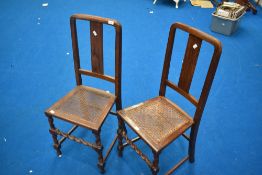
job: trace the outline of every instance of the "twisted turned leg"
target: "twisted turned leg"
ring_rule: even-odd
[[[156,152],[152,150],[153,156],[153,160],[154,158],[153,163],[151,168],[152,174],[153,175],[157,175],[159,171],[159,165],[158,167],[159,161],[159,153]]]
[[[95,134],[96,141],[96,145],[101,148],[97,149],[96,150],[98,154],[98,163],[97,165],[101,172],[102,173],[106,172],[105,171],[104,167],[105,165],[103,158],[102,151],[103,153],[103,147],[101,143],[100,134],[100,130],[98,131],[93,131],[94,136]]]
[[[62,154],[61,149],[60,151],[61,145],[60,146],[59,142],[57,138],[57,134],[54,132],[56,129],[54,123],[53,118],[52,116],[46,115],[48,118],[48,120],[50,127],[49,131],[52,136],[53,142],[54,142],[53,146],[56,151],[58,156],[61,156]]]
[[[123,138],[122,133],[125,132],[126,132],[126,130],[125,125],[123,120],[118,116],[118,128],[117,132],[118,136],[118,147],[117,145],[118,152],[118,156],[121,157],[122,157],[123,153],[124,146],[123,145]]]

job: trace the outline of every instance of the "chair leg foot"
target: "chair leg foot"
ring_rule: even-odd
[[[189,161],[190,163],[194,163],[195,161],[195,160],[194,156],[189,156]]]
[[[195,146],[197,134],[199,126],[199,122],[198,124],[193,125],[191,129],[190,137],[189,146],[188,152],[189,156],[189,161],[190,163],[194,163],[195,159]]]
[[[58,145],[54,144],[53,146],[56,151],[57,156],[60,157],[62,156],[62,153],[60,147],[61,149],[61,145]]]
[[[117,148],[118,152],[118,156],[121,157],[123,157],[123,148],[119,146]]]
[[[105,167],[104,169],[105,165],[103,162],[101,165],[100,161],[97,165],[101,173],[105,173]]]

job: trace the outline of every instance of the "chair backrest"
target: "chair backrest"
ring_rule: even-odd
[[[82,85],[82,79],[81,75],[86,75],[102,79],[111,82],[115,84],[116,106],[117,110],[122,109],[121,100],[121,80],[122,48],[122,29],[121,25],[118,21],[111,19],[94,16],[81,14],[76,14],[71,16],[70,20],[71,32],[73,52],[76,81],[77,85]],[[91,55],[91,63],[92,71],[82,69],[80,63],[79,51],[78,46],[78,40],[77,33],[76,20],[85,20],[90,22],[90,33]],[[103,25],[109,25],[115,27],[115,77],[109,76],[104,74],[103,57]]]
[[[196,123],[200,122],[201,118],[207,99],[214,77],[219,61],[222,50],[222,47],[220,41],[213,37],[196,29],[181,23],[174,23],[170,29],[165,58],[163,69],[161,82],[159,94],[161,96],[165,96],[166,90],[166,86],[168,86],[176,91],[183,96],[188,100],[194,105],[196,106],[196,110],[194,116],[194,122]],[[204,83],[200,96],[198,100],[193,96],[189,92],[197,62],[202,43],[202,41],[206,41],[214,46],[214,49],[212,57]],[[176,29],[179,29],[188,33],[189,33],[188,41],[180,74],[179,81],[177,85],[169,81],[168,77],[173,48]]]

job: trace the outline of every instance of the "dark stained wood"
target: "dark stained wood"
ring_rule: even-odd
[[[193,35],[189,34],[189,36],[186,50],[183,62],[179,80],[178,87],[182,89],[186,92],[189,92],[190,87],[193,76],[197,62],[199,53],[201,46],[202,40],[199,38]]]
[[[76,82],[77,86],[70,92],[57,102],[45,111],[49,121],[50,129],[54,143],[54,147],[59,155],[61,154],[60,148],[62,143],[65,139],[69,139],[87,146],[95,150],[98,154],[98,167],[103,173],[104,171],[105,162],[111,151],[116,141],[116,138],[114,139],[106,153],[105,158],[103,158],[103,146],[101,142],[100,135],[101,128],[105,120],[109,113],[116,115],[116,113],[110,111],[115,103],[117,111],[118,110],[122,109],[121,95],[122,47],[122,28],[120,23],[113,19],[81,14],[75,14],[70,17],[70,23],[74,63]],[[77,27],[77,20],[90,21],[90,29],[91,57],[92,71],[86,70],[81,68],[78,44]],[[115,30],[115,77],[109,76],[104,74],[103,59],[103,25],[107,25],[112,26]],[[114,83],[115,87],[115,95],[106,92],[102,90],[85,86],[82,85],[82,76],[84,75],[91,76]],[[86,141],[80,138],[70,135],[78,126],[81,126],[92,131],[94,133],[96,140],[95,144]],[[58,118],[75,125],[69,132],[65,133],[56,128],[55,128],[52,117]],[[57,135],[63,136],[59,143],[57,139]],[[97,100],[91,100],[95,98]]]
[[[140,140],[140,137],[138,136],[134,138],[130,141],[132,141],[134,143]],[[128,145],[128,143],[123,143],[123,147],[129,146]]]
[[[75,131],[78,127],[79,126],[75,125],[66,133],[70,135],[71,133]],[[66,139],[66,137],[62,137],[59,141],[60,146]]]
[[[91,41],[90,39],[91,47],[91,55],[92,71],[96,73],[103,74],[104,74],[103,59],[103,24],[99,22],[90,21],[90,35]]]
[[[103,147],[101,143],[100,133],[100,129],[99,131],[93,131],[94,136],[95,134],[96,142],[96,146],[100,147],[101,148],[96,150],[98,154],[98,164],[97,164],[102,174],[103,173],[105,172],[104,166],[105,164],[104,165],[104,160],[102,152],[103,152]]]
[[[155,175],[159,172],[159,165],[158,167],[159,161],[159,156],[160,152],[158,152],[152,151],[153,155],[153,164],[151,168],[152,174]]]
[[[124,147],[123,142],[123,132],[126,132],[125,124],[123,119],[117,114],[118,122],[118,128],[117,132],[118,138],[118,144],[117,148],[118,152],[118,156],[121,157],[123,156],[123,153],[122,155]]]
[[[115,116],[117,116],[117,113],[114,111],[110,111],[109,113]]]
[[[122,137],[126,140],[126,143],[130,145],[135,151],[146,163],[151,169],[154,168],[153,164],[145,154],[139,149],[138,148],[132,141],[132,140],[129,139],[127,135],[127,133],[125,130],[124,132],[120,133]]]
[[[180,161],[172,168],[166,173],[166,175],[170,175],[171,174],[177,169],[185,162],[189,159],[189,156],[187,156]]]
[[[116,135],[113,141],[110,145],[109,148],[106,153],[105,158],[104,156],[103,162],[106,162],[107,159],[110,154],[111,150],[112,152],[113,147],[115,144],[117,140],[117,135]]]
[[[198,101],[193,96],[186,92],[182,89],[178,87],[178,86],[167,80],[166,83],[166,85],[175,90],[182,95],[194,105],[196,106],[198,105]]]
[[[78,39],[77,32],[76,21],[75,19],[71,17],[70,19],[71,35],[73,51],[74,63],[75,74],[76,80],[77,85],[82,85],[82,80],[80,72],[79,74],[80,65],[80,61],[78,45]]]
[[[115,78],[107,75],[102,75],[98,73],[92,72],[87,70],[81,69],[79,69],[79,73],[81,74],[90,76],[102,79],[110,82],[115,83]]]
[[[54,142],[53,146],[57,153],[57,156],[61,156],[62,154],[61,150],[59,149],[61,149],[61,145],[60,145],[58,140],[57,138],[57,134],[56,134],[51,131],[56,129],[56,128],[53,121],[53,117],[52,116],[47,114],[48,113],[45,113],[48,119],[48,120],[50,127],[49,131],[52,136],[53,142]]]
[[[98,150],[101,149],[101,146],[98,146],[95,144],[88,142],[81,138],[78,138],[74,136],[67,133],[63,132],[56,128],[55,130],[51,129],[50,132],[54,134],[59,135],[63,137],[67,137],[66,138],[76,142],[79,143],[84,144],[86,146],[93,148],[94,150]]]
[[[151,169],[153,174],[157,174],[158,164],[158,154],[178,137],[182,136],[189,141],[188,155],[172,168],[167,174],[170,174],[174,171],[186,161],[194,162],[195,158],[195,146],[198,130],[207,99],[215,74],[219,61],[222,50],[221,42],[211,36],[185,24],[179,23],[174,23],[170,29],[164,63],[160,87],[159,94],[160,96],[146,101],[122,110],[118,110],[119,120],[119,127],[118,132],[119,140],[119,151],[122,156],[123,149],[122,138],[124,137],[128,144],[135,150]],[[197,62],[198,55],[201,47],[202,42],[206,42],[214,46],[213,54],[199,99],[197,99],[189,93],[191,82],[193,78],[194,72]],[[189,37],[178,85],[171,82],[168,78],[175,36],[176,29],[182,30],[189,33]],[[192,119],[180,108],[165,97],[166,91],[166,85],[179,93],[192,103],[197,108]],[[125,126],[126,122],[130,128],[153,150],[154,158],[152,162],[141,152],[127,136]],[[185,131],[191,127],[190,137],[184,134]],[[177,124],[172,124],[172,118],[176,119],[175,122]],[[178,125],[183,119],[184,124]],[[163,103],[163,99],[168,103]],[[197,47],[193,48],[196,43]],[[161,131],[157,128],[162,128]],[[158,123],[161,123],[160,127]]]
[[[116,33],[115,38],[115,84],[116,102],[116,110],[121,110],[122,108],[122,100],[121,89],[122,82],[121,84],[122,76],[122,28],[121,24],[117,23],[119,24],[113,23],[116,25],[115,29]]]
[[[184,133],[183,132],[182,136],[189,141],[190,141],[190,137]]]
[[[165,55],[165,59],[163,68],[161,81],[159,93],[160,96],[165,96],[166,92],[166,83],[168,79],[169,70],[170,66],[171,59],[173,48],[175,36],[176,28],[172,28],[172,26],[169,32],[169,34],[167,46]]]

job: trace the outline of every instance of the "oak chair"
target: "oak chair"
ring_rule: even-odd
[[[198,130],[201,118],[208,96],[211,86],[219,61],[222,50],[220,41],[211,36],[196,29],[181,23],[176,23],[171,26],[169,34],[163,69],[159,93],[159,96],[144,102],[124,109],[117,112],[119,121],[118,136],[118,153],[121,158],[125,146],[130,145],[141,157],[147,164],[150,168],[153,174],[157,174],[159,170],[159,156],[162,150],[180,136],[182,136],[189,141],[188,155],[166,173],[170,174],[178,168],[182,164],[189,159],[191,163],[195,161],[195,144]],[[200,96],[198,100],[189,93],[190,88],[202,42],[203,41],[210,43],[214,48],[212,58],[208,70]],[[177,29],[187,32],[189,35],[188,40],[178,84],[176,85],[168,79],[170,64],[174,42],[175,34]],[[167,86],[176,91],[184,97],[196,107],[193,119],[181,108],[166,97],[165,96]],[[148,157],[133,143],[141,138],[152,150],[153,156],[153,161],[150,161]],[[125,123],[139,136],[131,140],[128,138]],[[187,136],[184,132],[191,128],[190,136]],[[127,143],[122,143],[124,138]]]
[[[72,42],[76,82],[77,86],[65,96],[45,111],[45,113],[48,118],[51,133],[54,143],[54,147],[59,157],[62,153],[60,149],[63,142],[68,139],[81,143],[95,150],[98,154],[98,166],[102,173],[104,169],[105,162],[117,139],[117,135],[116,135],[104,158],[103,155],[103,146],[100,137],[100,132],[104,121],[109,113],[116,115],[116,112],[110,111],[114,104],[116,104],[116,110],[120,110],[122,108],[121,97],[121,70],[122,48],[122,28],[120,23],[115,20],[94,16],[79,14],[71,15],[70,21]],[[81,68],[80,64],[76,20],[85,20],[90,22],[90,34],[91,56],[91,61],[92,71],[86,70]],[[115,77],[109,76],[104,74],[103,59],[103,25],[109,25],[114,27],[115,31]],[[112,94],[106,91],[82,85],[82,75],[92,76],[115,84],[115,94]],[[78,126],[80,126],[92,131],[96,139],[96,143],[91,143],[71,135],[72,133]],[[72,129],[67,132],[63,132],[55,127],[53,120],[53,117],[57,118],[70,123],[74,125]],[[58,135],[62,137],[59,141],[57,138]]]

